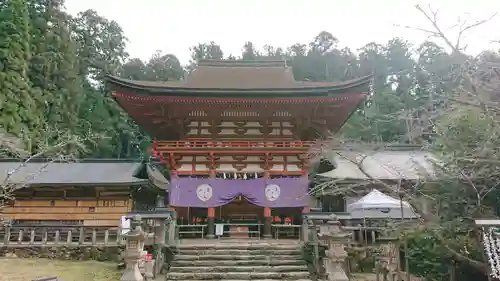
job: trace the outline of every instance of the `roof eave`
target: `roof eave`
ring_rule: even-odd
[[[30,184],[22,183],[12,183],[14,184],[25,185],[19,189],[33,187],[74,187],[76,186],[85,187],[100,186],[105,187],[122,186],[126,186],[130,187],[140,185],[149,184],[148,180],[136,180],[138,181],[126,182],[110,182],[106,183],[98,182],[74,183],[28,183]]]
[[[314,86],[290,88],[261,88],[257,89],[247,88],[199,88],[185,87],[162,85],[163,86],[149,85],[140,85],[137,83],[132,83],[128,80],[119,78],[119,77],[108,75],[107,78],[106,83],[112,90],[116,85],[134,90],[145,91],[158,94],[163,93],[173,93],[177,94],[194,93],[212,94],[229,93],[237,95],[240,94],[244,95],[249,94],[263,94],[270,93],[283,95],[292,93],[301,94],[318,94],[344,91],[365,85],[369,85],[371,81],[372,75],[362,77],[349,81],[335,85],[323,86]]]
[[[14,163],[18,164],[37,163],[64,163],[68,164],[77,163],[134,163],[141,164],[141,162],[134,158],[123,159],[105,158],[89,158],[75,159],[72,161],[53,161],[47,158],[38,158],[30,159],[29,162],[25,159],[13,158],[0,158],[0,163]]]

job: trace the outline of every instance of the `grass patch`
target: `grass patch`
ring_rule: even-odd
[[[121,276],[121,271],[116,269],[117,263],[110,263],[91,261],[62,261],[43,259],[0,258],[0,281],[29,281],[36,279],[55,276],[67,281],[117,281]]]

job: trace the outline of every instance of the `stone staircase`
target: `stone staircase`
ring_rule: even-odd
[[[167,275],[165,280],[222,280],[226,281],[247,280],[263,281],[282,280],[309,281],[310,277],[307,266],[302,257],[301,246],[296,243],[285,244],[241,242],[238,243],[232,242],[221,243],[208,245],[183,245],[179,246],[178,251]]]

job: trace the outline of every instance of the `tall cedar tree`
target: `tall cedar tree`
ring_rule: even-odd
[[[45,118],[52,126],[56,126],[61,129],[69,130],[78,135],[78,117],[76,113],[84,96],[79,73],[77,47],[74,41],[70,37],[70,17],[62,11],[63,2],[59,0],[30,0],[29,5],[32,22],[32,56],[29,71],[29,76],[34,88],[38,92],[38,96],[43,97],[43,107],[45,111]]]
[[[16,136],[21,137],[28,142],[39,135],[35,131],[39,129],[42,117],[31,94],[31,87],[28,74],[30,55],[30,18],[27,3],[23,0],[7,0],[2,5],[0,12],[0,120],[0,127],[5,131]]]

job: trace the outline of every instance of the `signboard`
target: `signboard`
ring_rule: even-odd
[[[127,233],[129,232],[131,227],[130,224],[130,220],[125,216],[121,216],[121,220],[120,225],[121,233],[122,235]]]
[[[215,235],[218,236],[222,236],[223,234],[224,228],[224,224],[215,224]]]

